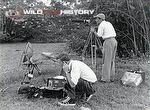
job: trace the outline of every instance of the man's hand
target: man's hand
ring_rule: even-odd
[[[68,73],[69,71],[69,65],[65,63],[63,65],[63,69],[65,73]]]
[[[101,36],[98,36],[97,31],[96,33],[94,26],[93,28],[92,26],[90,31],[95,34],[96,37],[99,37]]]
[[[64,62],[63,65],[63,69],[66,75],[66,77],[71,87],[75,87],[75,85],[72,81],[71,78],[71,74],[69,69],[69,65]]]

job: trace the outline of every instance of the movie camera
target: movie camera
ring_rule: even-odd
[[[73,19],[72,22],[79,23],[90,23],[90,20],[77,19]]]
[[[96,24],[95,19],[72,19],[71,22],[76,23],[80,23],[78,24],[82,23],[86,24],[88,26],[96,27]]]

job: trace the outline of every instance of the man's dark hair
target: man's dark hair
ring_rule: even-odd
[[[67,54],[63,53],[59,55],[58,55],[56,59],[60,59],[62,61],[69,61],[70,60],[70,56]]]

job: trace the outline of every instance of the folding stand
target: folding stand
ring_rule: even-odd
[[[102,48],[102,45],[100,40],[94,35],[93,36],[94,33],[90,31],[86,42],[84,46],[82,56],[82,60],[86,59],[85,58],[85,54],[87,49],[90,43],[91,49],[91,53],[92,63],[92,67],[95,67],[96,69],[96,59],[97,55],[96,50],[97,50],[97,46],[100,48]]]
[[[37,65],[37,64],[32,61],[33,51],[31,43],[28,42],[26,46],[24,51],[23,52],[22,56],[21,57],[21,61],[22,65],[25,65],[26,66],[28,71],[25,73],[23,80],[21,83],[22,84],[30,83],[31,82],[27,82],[23,81],[26,79],[26,76],[30,81],[33,77],[33,72],[35,68],[40,76],[41,74],[41,72]],[[46,81],[42,75],[42,77],[43,79],[46,84]]]

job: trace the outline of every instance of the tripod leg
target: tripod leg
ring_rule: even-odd
[[[95,42],[94,51],[94,55],[95,59],[93,60],[95,60],[94,65],[95,69],[97,69],[96,67],[97,65],[97,61],[96,63],[97,57],[97,50],[96,52],[97,48],[96,40],[97,42],[96,38],[97,39],[95,35],[94,44]]]
[[[95,60],[94,65],[96,69],[96,59],[97,57],[96,54],[97,56],[96,52],[97,48],[95,44],[94,51],[94,55],[95,59],[93,60]]]
[[[98,46],[98,49],[99,47],[102,53],[102,44],[100,40],[100,38],[99,40],[96,36],[95,38],[96,42]],[[96,64],[96,68],[97,70],[97,66]]]
[[[25,73],[24,77],[21,83],[21,85],[25,84],[29,84],[30,82],[29,81],[25,81],[25,80],[28,76],[27,75],[29,74],[29,70],[27,73]]]
[[[38,64],[34,64],[34,67],[37,71],[39,75],[43,76],[42,77],[42,78],[44,82],[45,83],[46,83],[46,79],[43,77],[44,76],[40,74],[42,73],[41,72],[37,65]]]
[[[33,74],[34,68],[34,66],[32,64],[31,67],[30,74]]]
[[[91,52],[92,60],[92,64],[93,68],[96,68],[96,48],[97,50],[96,41],[96,37],[93,38],[92,34],[91,36]]]
[[[91,36],[91,32],[90,32],[87,40],[85,44],[83,49],[82,56],[83,57],[82,60],[84,60],[85,53],[88,46],[90,42],[91,37],[89,36]]]
[[[27,75],[28,74],[25,74],[22,82],[20,83],[23,84],[24,84],[25,79]]]
[[[95,38],[99,48],[101,49],[102,47],[102,44],[100,40],[96,37]],[[103,50],[101,50],[101,51],[102,51]]]
[[[93,48],[94,46],[92,40],[92,35],[91,37],[91,52],[92,64],[93,67],[93,58],[94,60],[93,52]]]
[[[41,71],[38,67],[37,64],[33,64],[34,67],[37,71],[39,75],[41,75]]]

